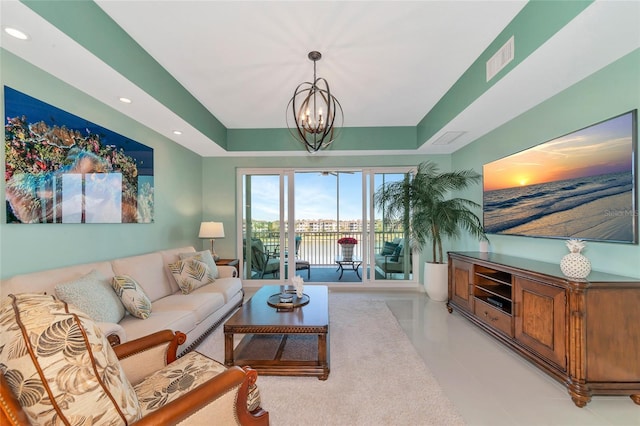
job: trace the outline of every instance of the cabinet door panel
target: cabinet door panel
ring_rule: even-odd
[[[520,277],[515,278],[515,300],[516,304],[515,321],[515,336],[518,341],[532,349],[544,357],[566,370],[565,342],[566,334],[565,328],[566,320],[566,304],[565,289]]]
[[[465,262],[454,260],[453,265],[453,281],[452,290],[453,294],[452,297],[457,303],[461,307],[469,310],[473,309],[472,303],[473,301],[471,287],[471,278],[473,265]]]

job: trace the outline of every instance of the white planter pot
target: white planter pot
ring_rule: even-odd
[[[424,268],[424,284],[426,292],[430,299],[441,302],[448,300],[448,264],[444,264],[432,263],[426,262]]]
[[[341,249],[343,260],[351,260],[353,256],[354,248],[354,244],[341,244]]]

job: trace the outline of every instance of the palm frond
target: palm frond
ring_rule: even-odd
[[[478,203],[462,198],[446,198],[454,191],[460,191],[472,184],[480,181],[481,175],[472,170],[466,170],[440,173],[436,163],[427,161],[418,165],[416,173],[403,180],[385,184],[376,191],[374,198],[377,207],[385,211],[385,216],[390,220],[401,220],[406,217],[407,208],[409,211],[409,225],[412,247],[419,251],[430,241],[432,241],[433,261],[443,263],[442,238],[458,239],[464,231],[479,239],[487,239],[481,221],[473,211],[481,207]]]

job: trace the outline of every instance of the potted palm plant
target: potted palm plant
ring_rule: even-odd
[[[378,208],[384,210],[387,218],[402,220],[409,231],[412,249],[419,251],[430,241],[432,254],[431,260],[425,263],[424,286],[430,298],[444,302],[448,296],[448,270],[444,258],[442,244],[443,238],[454,239],[459,238],[464,230],[480,240],[487,240],[481,220],[472,210],[480,208],[479,204],[463,198],[447,198],[452,191],[459,191],[480,180],[481,176],[472,170],[468,170],[440,173],[435,163],[427,161],[418,165],[416,173],[400,181],[386,183],[375,192],[375,203]]]

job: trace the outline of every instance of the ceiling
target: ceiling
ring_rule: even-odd
[[[312,78],[313,66],[306,53],[316,49],[324,55],[317,65],[319,76],[326,78],[344,110],[346,127],[416,126],[527,3],[523,1],[376,1],[346,2],[308,1],[294,2],[194,1],[96,1],[97,5],[125,31],[219,121],[228,129],[286,129],[285,108],[297,85]],[[640,2],[595,2],[426,141],[419,141],[418,153],[451,153],[640,46]],[[233,155],[256,155],[256,152],[228,153],[177,113],[135,84],[23,4],[13,0],[1,0],[1,26],[15,26],[31,35],[27,43],[2,34],[2,47],[202,156]],[[449,145],[432,145],[433,141],[449,131],[466,132]],[[272,153],[279,155],[307,155],[301,147],[300,151]],[[118,101],[120,95],[134,100],[130,105]],[[374,153],[360,150],[339,155]],[[68,67],[68,61],[84,66]]]

